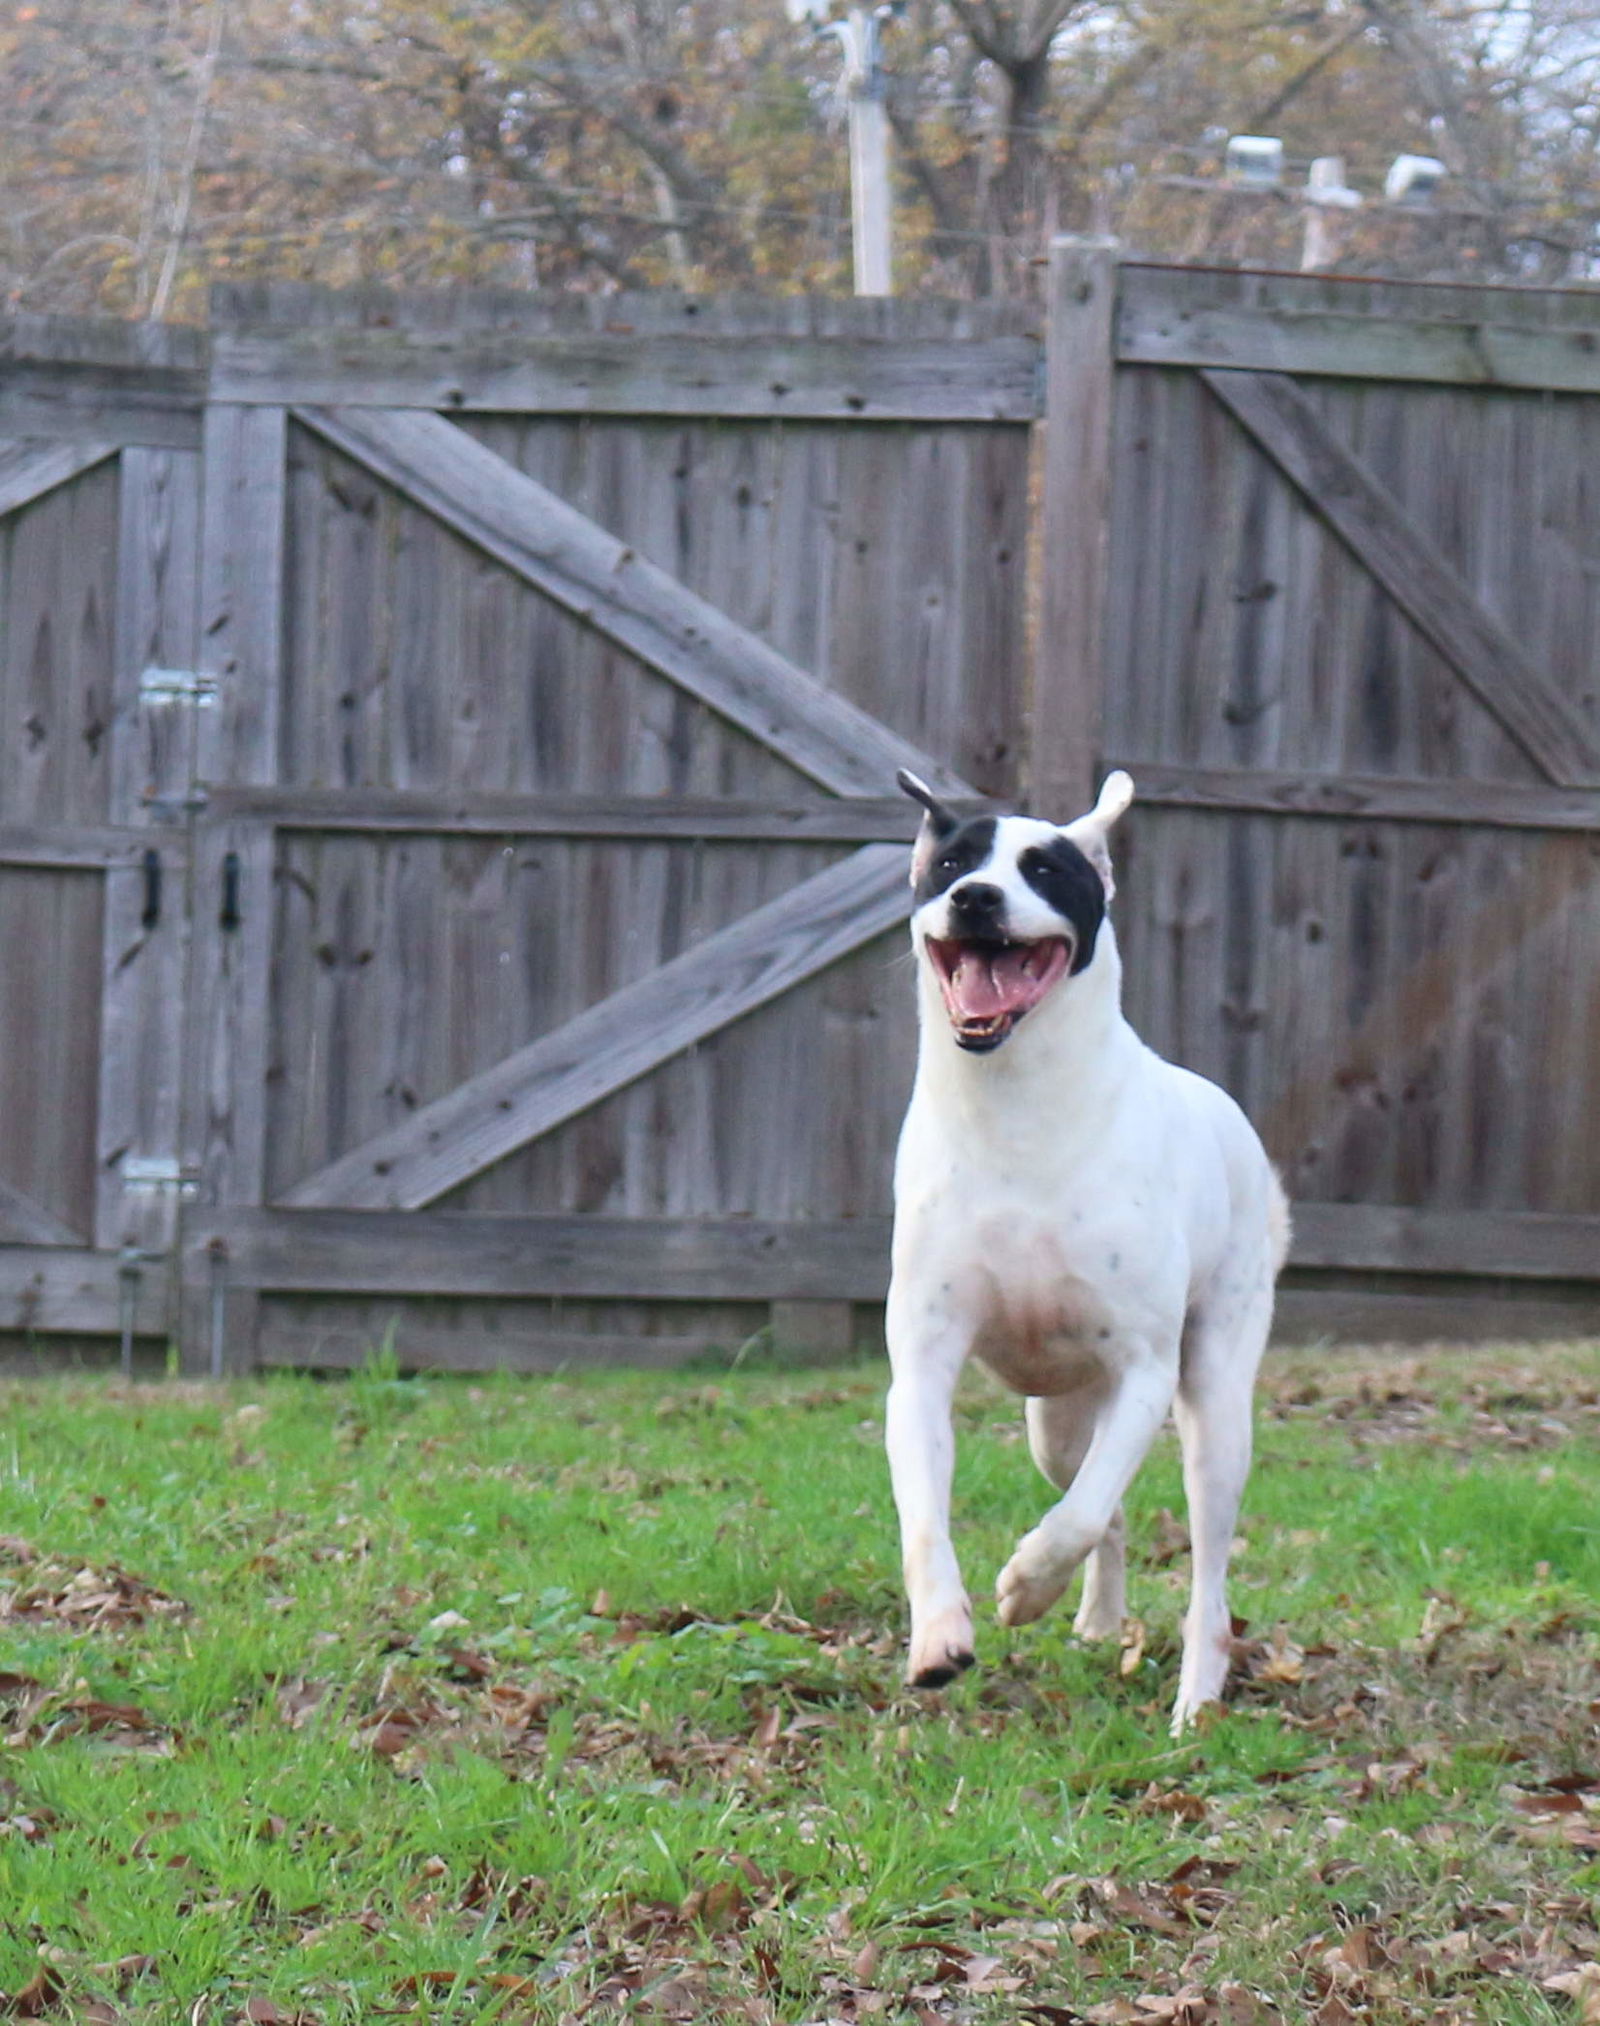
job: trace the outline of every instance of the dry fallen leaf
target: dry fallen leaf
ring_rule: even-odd
[[[137,1576],[111,1565],[103,1569],[42,1560],[30,1553],[11,1557],[29,1568],[28,1580],[22,1588],[0,1597],[0,1619],[34,1623],[59,1622],[78,1627],[105,1627],[137,1625],[154,1616],[186,1617],[190,1607]]]
[[[257,1996],[248,1999],[242,2012],[238,2015],[242,2026],[319,2026],[316,2015],[305,2009],[286,2009],[270,1998]]]
[[[1119,1674],[1124,1678],[1130,1677],[1138,1668],[1144,1659],[1146,1639],[1146,1629],[1143,1621],[1137,1618],[1131,1618],[1124,1621],[1120,1637]]]
[[[53,1964],[44,1961],[32,1978],[13,1995],[0,2001],[0,2013],[21,2018],[40,2018],[53,2010],[64,1988],[63,1980]]]
[[[1175,1913],[1170,1906],[1160,1904],[1153,1893],[1141,1892],[1112,1878],[1097,1882],[1096,1892],[1108,1912],[1126,1924],[1144,1927],[1167,1936],[1188,1938],[1193,1932],[1192,1924]]]
[[[1274,1628],[1267,1646],[1250,1657],[1248,1671],[1252,1680],[1288,1685],[1297,1685],[1303,1680],[1305,1655],[1303,1650],[1293,1643],[1284,1624],[1279,1623]]]
[[[1600,1963],[1588,1962],[1572,1971],[1555,1974],[1543,1980],[1542,1988],[1571,1998],[1577,2026],[1600,2026]]]
[[[1218,1992],[1219,2026],[1278,2026],[1280,2015],[1277,2008],[1238,1981],[1224,1981]]]
[[[1157,1566],[1165,1566],[1187,1554],[1191,1546],[1188,1528],[1169,1508],[1161,1507],[1155,1516],[1155,1538],[1148,1551],[1151,1562]]]
[[[1205,1819],[1208,1811],[1207,1804],[1203,1798],[1186,1790],[1175,1788],[1163,1788],[1153,1780],[1133,1807],[1136,1813],[1148,1815],[1166,1815],[1185,1822],[1198,1823]]]

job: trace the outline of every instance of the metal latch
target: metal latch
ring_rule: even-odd
[[[141,806],[149,812],[155,820],[162,822],[181,822],[189,815],[204,811],[209,805],[209,796],[204,789],[195,789],[185,793],[168,795],[146,792],[140,796]]]
[[[143,703],[190,702],[200,706],[215,704],[218,686],[215,677],[198,671],[150,666],[142,671],[139,681],[139,697]]]
[[[173,1189],[181,1194],[193,1194],[197,1186],[195,1178],[184,1174],[180,1161],[175,1157],[150,1157],[128,1156],[122,1160],[119,1170],[124,1187],[129,1189],[155,1192]]]

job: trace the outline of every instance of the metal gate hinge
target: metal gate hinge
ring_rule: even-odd
[[[143,703],[176,702],[191,702],[200,706],[215,704],[218,685],[215,677],[198,671],[150,666],[143,670],[139,679],[139,697]]]
[[[171,1157],[148,1157],[128,1156],[120,1163],[120,1175],[125,1189],[160,1192],[172,1189],[181,1194],[193,1194],[197,1186],[197,1179],[185,1174],[178,1159]]]

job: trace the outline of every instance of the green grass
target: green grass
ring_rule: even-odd
[[[1182,1512],[1175,1450],[1164,1439],[1131,1498],[1133,1627],[1120,1650],[1077,1646],[1065,1611],[1017,1635],[982,1617],[978,1669],[947,1693],[914,1699],[898,1685],[903,1613],[874,1370],[513,1381],[265,1380],[218,1390],[58,1378],[0,1388],[0,1988],[21,2005],[107,2020],[225,2019],[551,2021],[606,2015],[795,2022],[869,2016],[1062,2021],[1479,2020],[1499,2026],[1572,2017],[1600,1871],[1600,1352],[1281,1360],[1269,1370],[1233,1600],[1246,1625],[1233,1707],[1179,1747],[1166,1736],[1186,1564],[1166,1508]],[[1011,1403],[976,1378],[962,1396],[958,1547],[977,1596],[1044,1503]]]

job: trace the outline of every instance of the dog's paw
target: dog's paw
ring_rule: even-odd
[[[973,1665],[975,1660],[973,1632],[970,1610],[963,1607],[943,1612],[914,1633],[907,1664],[906,1681],[912,1688],[931,1689],[942,1687]]]
[[[996,1586],[997,1612],[1002,1623],[1011,1628],[1038,1620],[1060,1597],[1069,1583],[1075,1563],[1064,1563],[1052,1555],[1036,1531],[1026,1537],[1000,1573]]]
[[[1100,1599],[1086,1597],[1074,1618],[1073,1634],[1081,1640],[1097,1642],[1121,1638],[1124,1614],[1120,1604],[1114,1608]]]
[[[1205,1712],[1220,1716],[1226,1708],[1220,1692],[1194,1700],[1181,1691],[1169,1725],[1170,1735],[1175,1739],[1181,1739],[1196,1726]]]
[[[1184,1651],[1171,1727],[1173,1736],[1181,1736],[1206,1709],[1215,1709],[1222,1705],[1230,1668],[1231,1633],[1225,1621],[1208,1635],[1192,1633],[1189,1627],[1185,1628]]]

